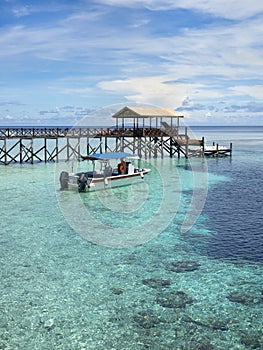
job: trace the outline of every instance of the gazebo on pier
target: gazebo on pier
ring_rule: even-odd
[[[203,140],[191,140],[188,135],[186,127],[180,127],[180,119],[183,118],[183,115],[174,110],[167,108],[126,106],[112,116],[116,119],[116,128],[114,132],[116,135],[116,150],[122,151],[127,150],[131,151],[147,158],[162,156],[163,157],[165,153],[172,157],[176,154],[179,158],[182,153],[187,159],[190,151],[189,146],[197,146],[200,148],[193,152],[199,152],[203,150],[204,142]]]

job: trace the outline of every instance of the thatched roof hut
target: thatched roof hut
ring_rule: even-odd
[[[163,119],[169,118],[172,126],[173,119],[177,119],[177,126],[179,126],[179,118],[183,118],[183,115],[176,111],[172,109],[167,108],[151,107],[126,106],[119,111],[115,113],[112,117],[116,119],[116,126],[118,126],[119,118],[122,122],[122,128],[124,125],[124,121],[127,122],[129,118],[131,123],[133,119],[133,124],[138,126],[140,118],[144,127],[145,123],[144,121],[148,119],[148,123],[152,126],[152,120],[155,119],[156,127],[163,123]]]

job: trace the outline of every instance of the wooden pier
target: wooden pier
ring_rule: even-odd
[[[211,146],[205,146],[204,149],[204,155],[210,157],[217,157],[232,156],[232,144],[231,142],[229,147],[220,146],[217,144],[213,143],[213,145]]]
[[[63,160],[80,159],[82,155],[89,155],[97,152],[124,151],[138,154],[141,158],[174,157],[181,157],[204,156],[205,152],[204,142],[204,138],[199,140],[190,138],[188,134],[188,128],[180,126],[179,120],[184,117],[173,110],[163,108],[125,107],[112,116],[116,122],[114,127],[106,128],[75,126],[71,128],[62,127],[58,128],[51,127],[27,128],[0,128],[0,164],[23,163],[46,162]]]

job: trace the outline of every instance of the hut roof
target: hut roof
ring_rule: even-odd
[[[183,115],[176,111],[172,109],[167,108],[151,107],[146,107],[126,106],[112,116],[114,118],[155,118],[159,117],[170,118],[181,118],[184,116]]]

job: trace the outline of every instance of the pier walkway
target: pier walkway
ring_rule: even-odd
[[[101,128],[83,127],[65,128],[67,127],[53,128],[40,127],[38,128],[0,128],[0,164],[21,163],[27,162],[32,163],[35,161],[58,161],[61,159],[69,160],[75,158],[79,159],[82,154],[91,154],[95,152],[120,151],[128,150],[129,152],[138,153],[140,157],[148,158],[155,157],[173,156],[182,154],[187,157],[191,154],[190,146],[197,146],[199,153],[203,144],[203,140],[195,140],[185,137],[187,134],[187,128],[181,134],[178,129],[176,130],[177,136],[170,135],[163,129],[151,127],[152,128]]]

